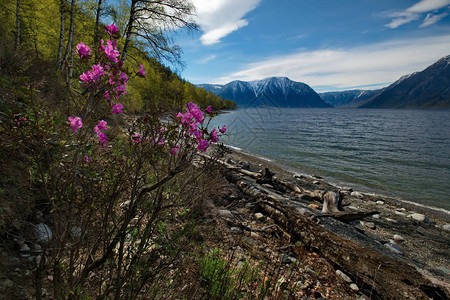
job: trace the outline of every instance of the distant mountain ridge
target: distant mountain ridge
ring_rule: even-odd
[[[367,100],[380,93],[382,89],[376,90],[350,90],[338,91],[319,93],[322,99],[327,103],[335,107],[355,108],[363,104]]]
[[[267,106],[288,107],[331,107],[331,105],[325,103],[319,95],[308,85],[300,82],[293,81],[286,77],[272,77],[261,80],[251,81],[249,82],[236,80],[224,85],[210,84],[201,84],[197,86],[214,93],[224,99],[229,99],[235,101],[238,106],[245,107]]]
[[[450,109],[450,55],[442,58],[432,65],[420,72],[416,72],[402,77],[360,106],[363,108],[422,108],[445,109]]]

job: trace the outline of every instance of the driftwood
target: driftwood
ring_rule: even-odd
[[[319,215],[313,213],[306,208],[284,197],[276,199],[265,193],[253,183],[243,180],[240,176],[230,173],[225,173],[225,177],[240,188],[243,193],[254,199],[260,208],[273,218],[280,227],[290,235],[292,244],[299,240],[308,248],[318,252],[353,279],[363,291],[373,299],[449,299],[445,291],[434,285],[413,267],[391,252],[387,248],[355,230],[353,226],[341,222],[333,219],[348,221],[371,215],[377,212],[359,213],[349,213],[340,211]],[[339,196],[336,204],[336,197],[328,194],[335,206],[339,207]],[[316,223],[318,217],[322,218],[320,224]]]
[[[362,219],[379,213],[378,211],[364,212],[346,212],[342,211],[344,212],[339,212],[324,214],[316,215],[311,218],[314,219],[325,217],[331,217],[337,220],[344,222],[349,222]]]

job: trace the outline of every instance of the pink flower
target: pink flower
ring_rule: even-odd
[[[198,145],[197,150],[203,152],[205,152],[209,146],[210,144],[207,140],[201,139]]]
[[[106,130],[107,128],[107,122],[103,120],[99,121],[98,125],[95,126],[94,129],[95,132],[98,133],[102,130]]]
[[[120,80],[124,83],[126,83],[128,80],[128,78],[125,72],[121,72],[119,79]]]
[[[89,156],[85,155],[84,158],[85,163],[89,163],[91,159]]]
[[[110,39],[108,42],[107,40],[107,45],[102,48],[107,58],[114,62],[118,62],[118,57],[120,54],[118,50],[116,49],[115,48],[112,41]]]
[[[115,114],[121,114],[124,112],[122,111],[123,105],[119,103],[118,103],[114,105],[112,105],[112,112],[110,113]]]
[[[98,138],[102,148],[104,148],[106,146],[108,139],[107,135],[106,134],[102,132],[98,132],[97,135]]]
[[[161,139],[158,144],[160,146],[164,145],[164,141],[165,143],[164,138],[161,138]]]
[[[83,124],[82,123],[82,119],[80,117],[76,117],[74,118],[70,116],[69,118],[68,116],[69,123],[70,121],[70,126],[74,134],[77,130],[77,129],[81,128]]]
[[[210,114],[212,111],[211,105],[209,106],[205,109],[206,112]]]
[[[141,63],[140,68],[138,72],[138,75],[144,77],[146,72],[143,65]]]
[[[193,134],[196,138],[197,139],[199,139],[203,137],[203,132],[200,130],[195,130]]]
[[[136,133],[132,135],[132,142],[135,144],[140,144],[142,141],[142,137],[138,134]]]
[[[190,112],[197,122],[202,123],[204,119],[203,113],[197,105],[192,102],[188,102],[186,105],[186,111],[189,112]]]
[[[172,155],[176,155],[178,152],[180,148],[180,145],[177,145],[177,146],[171,149],[171,153]]]
[[[226,126],[225,125],[220,129],[218,130],[222,133],[225,133],[226,131]]]
[[[211,141],[214,143],[218,141],[219,140],[218,136],[218,132],[215,127],[211,132]]]
[[[106,32],[110,35],[112,36],[116,34],[118,31],[117,27],[113,24],[106,26],[105,27],[105,32]]]
[[[76,46],[76,50],[75,52],[79,55],[81,59],[86,58],[90,58],[91,53],[91,49],[88,46],[81,42]]]
[[[183,114],[180,111],[176,116],[177,118],[181,118],[181,122],[182,124],[191,123],[193,116],[193,115],[188,112]]]
[[[111,99],[109,93],[109,91],[105,91],[104,96],[104,98],[108,100],[109,102]]]

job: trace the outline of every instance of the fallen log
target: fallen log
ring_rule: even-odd
[[[316,215],[307,208],[285,197],[280,196],[276,199],[263,192],[251,182],[243,181],[241,177],[231,172],[224,176],[231,182],[235,184],[241,189],[243,193],[253,198],[261,210],[272,217],[279,226],[290,235],[292,244],[299,240],[309,249],[319,253],[338,268],[344,271],[359,286],[363,293],[374,299],[449,299],[446,291],[430,282],[401,256],[390,252],[388,248],[356,230],[352,226],[334,219],[340,219],[348,221],[354,218],[360,218],[374,214],[375,212],[357,213],[338,212],[320,215]],[[320,224],[316,223],[317,218],[321,218]],[[323,218],[329,216],[333,218]]]

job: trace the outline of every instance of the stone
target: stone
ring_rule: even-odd
[[[293,262],[292,261],[291,258],[287,255],[285,254],[281,254],[280,259],[281,263],[289,264]]]
[[[14,287],[14,282],[12,281],[13,280],[7,279],[2,282],[2,286],[6,288],[10,288]]]
[[[232,211],[226,210],[218,210],[218,213],[220,217],[231,219],[234,219],[234,215],[230,212]]]
[[[313,276],[317,275],[316,274],[316,272],[310,268],[308,267],[307,266],[304,270],[309,274]]]
[[[352,206],[347,206],[347,208],[353,210],[358,211],[359,210],[358,207]]]
[[[397,223],[397,221],[393,219],[389,218],[386,218],[386,221],[394,223]]]
[[[313,180],[313,184],[319,185],[320,183],[320,181],[316,180],[314,182]]]
[[[260,220],[260,219],[264,218],[264,215],[261,213],[255,213],[254,215],[256,219],[256,220]]]
[[[371,218],[378,219],[381,217],[380,214],[375,214],[371,216],[373,217]]]
[[[410,217],[415,220],[420,222],[424,222],[429,223],[430,221],[428,217],[422,214],[416,213],[413,214],[408,217]]]
[[[353,283],[351,285],[350,283],[350,288],[354,291],[359,291],[359,289],[357,285]]]
[[[362,198],[363,196],[360,192],[352,191],[350,195],[354,197]]]
[[[384,201],[378,200],[380,201],[376,201],[376,204],[380,205],[384,205],[386,203]]]
[[[376,225],[372,222],[364,222],[364,226],[368,228],[373,230],[376,229]]]
[[[404,241],[405,239],[401,236],[397,234],[394,234],[393,239],[395,243],[400,243]]]
[[[449,231],[450,231],[450,224],[446,224],[442,226],[443,229]]]
[[[394,241],[390,240],[390,242],[386,243],[385,246],[391,250],[393,252],[397,254],[403,254],[403,252],[400,248]]]
[[[44,243],[48,242],[52,239],[53,235],[51,230],[46,224],[42,223],[41,223],[34,226],[34,233],[35,237],[38,241],[39,242]]]
[[[30,251],[30,247],[26,244],[24,244],[26,243],[22,244],[20,250],[18,251],[23,252],[28,252]]]
[[[406,216],[406,213],[399,211],[397,211],[393,212],[397,215],[404,216]]]
[[[316,204],[309,204],[308,207],[318,210],[320,209],[320,206]]]
[[[344,273],[340,270],[336,270],[336,275],[337,275],[342,278],[345,282],[350,283],[352,282],[351,278],[349,277]]]
[[[256,232],[251,232],[250,236],[255,239],[259,239],[260,238],[259,234],[255,233]]]
[[[231,227],[230,230],[233,234],[241,234],[243,232],[240,228],[236,227]]]
[[[404,212],[407,210],[404,208],[397,208],[396,211]]]
[[[252,203],[250,202],[246,204],[245,207],[246,208],[251,209],[255,207],[256,206],[255,203]]]

